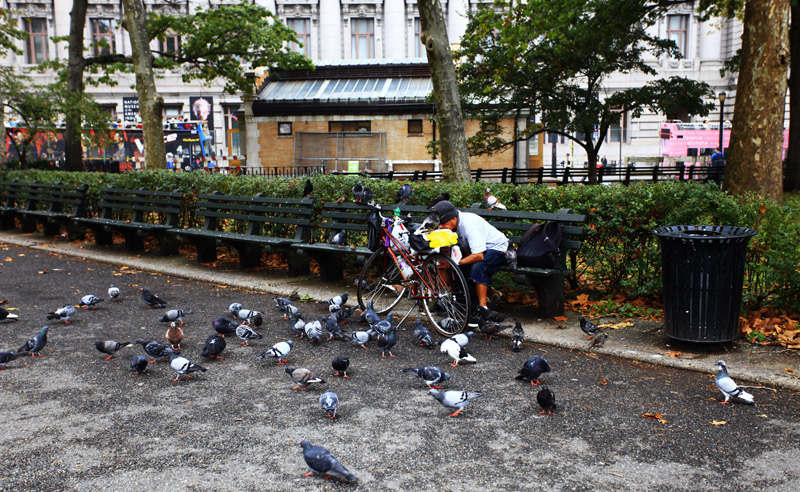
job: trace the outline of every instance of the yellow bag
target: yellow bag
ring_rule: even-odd
[[[437,229],[426,234],[432,248],[436,248],[450,246],[457,244],[458,238],[457,233],[448,229]]]

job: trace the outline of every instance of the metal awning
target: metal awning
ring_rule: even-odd
[[[269,82],[260,95],[259,100],[271,103],[302,102],[316,101],[321,103],[336,102],[365,102],[381,100],[386,101],[409,103],[419,103],[424,102],[433,88],[430,77],[393,77],[389,78],[351,78],[312,80],[277,80]]]

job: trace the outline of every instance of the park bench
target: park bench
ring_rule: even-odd
[[[262,192],[253,196],[228,196],[216,191],[209,194],[200,194],[194,208],[196,216],[203,218],[203,228],[173,229],[174,233],[196,246],[198,262],[211,262],[217,259],[217,245],[231,245],[238,251],[241,268],[248,268],[260,265],[262,251],[283,253],[287,257],[290,275],[300,275],[309,273],[309,259],[298,254],[289,246],[310,241],[310,226],[313,209],[313,198],[294,199],[286,198],[267,198]]]
[[[0,226],[3,229],[13,229],[16,225],[15,219],[18,209],[24,206],[20,197],[22,196],[25,183],[21,183],[17,180],[0,182]]]
[[[19,218],[23,232],[35,232],[38,224],[42,224],[44,235],[54,236],[61,234],[61,225],[65,226],[71,238],[80,237],[80,229],[74,227],[73,219],[85,216],[86,208],[86,195],[89,185],[67,185],[60,183],[49,184],[37,182],[29,183],[6,184],[7,199],[3,209],[3,221],[5,226],[14,227],[14,217]]]
[[[113,244],[113,234],[116,230],[123,235],[127,251],[140,251],[144,249],[144,237],[153,237],[158,240],[161,255],[173,255],[178,253],[178,241],[169,231],[178,226],[183,194],[180,190],[170,192],[142,189],[122,189],[110,187],[102,190],[99,199],[100,216],[76,218],[75,222],[92,230],[97,245],[104,246]]]

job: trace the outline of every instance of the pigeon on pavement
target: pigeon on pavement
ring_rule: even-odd
[[[167,358],[174,354],[178,354],[180,353],[155,340],[147,341],[141,338],[136,340],[133,342],[142,345],[146,353],[155,359],[157,359],[162,357]],[[154,363],[157,361],[154,360],[149,363]]]
[[[241,320],[245,323],[249,325],[260,326],[263,324],[263,320],[262,313],[258,311],[246,309],[241,309],[233,316],[236,318]]]
[[[322,331],[322,323],[318,320],[314,320],[316,321],[307,322],[304,327],[305,334],[308,338],[309,342],[313,343],[321,341]]]
[[[370,339],[369,333],[365,331],[354,331],[349,334],[351,340],[358,344],[362,349],[368,349],[366,344]]]
[[[340,307],[344,306],[349,298],[349,293],[345,292],[340,295],[335,296],[327,300],[327,304],[332,305],[336,305]]]
[[[1,307],[0,308],[0,321],[4,321],[6,320],[13,321],[17,321],[19,317],[18,315],[11,313],[5,309]]]
[[[456,390],[451,390],[440,392],[434,389],[430,389],[429,393],[444,406],[456,410],[448,416],[455,417],[459,415],[466,405],[467,405],[477,398],[481,396],[481,393]]]
[[[186,375],[188,380],[190,378],[189,374],[193,372],[205,372],[208,370],[179,355],[173,353],[170,357],[170,367],[177,373],[177,377],[172,381],[178,381],[182,375]]]
[[[487,340],[491,340],[493,336],[513,326],[489,320],[485,320],[479,317],[478,320],[478,325],[481,332],[485,334]]]
[[[269,357],[274,358],[278,360],[278,365],[282,365],[288,362],[286,358],[291,351],[294,341],[290,340],[286,341],[282,341],[275,344],[273,346],[257,357],[257,359],[263,359]]]
[[[515,378],[519,380],[526,380],[530,381],[531,385],[536,385],[541,384],[538,380],[541,374],[550,372],[550,368],[546,359],[540,356],[536,355],[527,360]]]
[[[331,340],[332,338],[345,339],[341,329],[340,325],[335,316],[323,316],[320,320],[321,323],[323,323],[326,330],[329,334],[328,340]]]
[[[386,335],[392,329],[393,323],[392,324],[393,313],[389,312],[384,320],[380,320],[376,323],[371,325],[369,330],[367,332],[371,338],[376,339],[382,335]]]
[[[166,339],[169,341],[171,345],[174,350],[181,350],[181,342],[183,341],[184,335],[183,330],[174,322],[170,322],[169,327],[165,334]]]
[[[429,349],[432,349],[435,345],[432,340],[431,334],[427,327],[423,325],[421,319],[417,318],[413,327],[413,332],[415,337],[420,344],[420,345]]]
[[[466,346],[474,335],[474,332],[470,331],[471,332],[457,334],[451,337],[459,346],[464,347]]]
[[[228,309],[228,310],[230,314],[236,316],[236,315],[243,307],[241,303],[235,302],[231,304],[230,305]]]
[[[339,376],[342,372],[341,376],[345,378],[349,378],[347,371],[350,365],[350,361],[348,357],[339,355],[333,359],[331,365],[335,371],[334,376]]]
[[[537,393],[536,399],[542,410],[540,414],[552,415],[552,410],[556,409],[555,397],[551,390],[545,385],[542,385],[540,389]]]
[[[728,404],[731,397],[737,397],[747,403],[757,408],[757,406],[752,395],[746,392],[739,387],[737,385],[728,374],[726,365],[724,361],[718,360],[716,364],[717,371],[718,370],[715,381],[717,386],[726,398],[720,404]]]
[[[402,372],[413,374],[423,380],[429,389],[442,389],[442,387],[435,384],[451,380],[451,375],[439,368],[434,366],[426,366],[419,368],[408,368],[402,369]]]
[[[111,301],[117,301],[120,295],[120,290],[118,287],[111,285],[108,289],[107,294],[108,292],[108,296]]]
[[[241,345],[245,346],[249,346],[249,341],[255,339],[261,339],[264,337],[257,332],[248,325],[243,323],[239,325],[236,329],[236,335],[242,340]]]
[[[362,315],[363,321],[360,322],[364,323],[365,322],[371,326],[381,321],[381,319],[378,314],[374,311],[372,301],[367,301],[365,310]]]
[[[388,333],[384,334],[378,336],[377,341],[378,346],[382,349],[382,357],[386,359],[387,353],[391,358],[396,356],[392,354],[391,349],[397,344],[396,328],[391,328]]]
[[[72,316],[75,312],[75,305],[68,304],[52,312],[48,313],[47,318],[49,320],[58,320],[62,321],[66,324],[69,324]]]
[[[101,352],[109,355],[103,360],[110,360],[116,352],[123,348],[130,346],[132,342],[118,342],[111,340],[96,340],[95,345],[96,349]]]
[[[338,408],[339,400],[338,396],[335,392],[328,390],[321,395],[319,401],[321,407],[325,412],[325,416],[335,420],[337,410]]]
[[[136,355],[132,357],[130,367],[134,374],[143,374],[146,370],[148,366],[148,360],[146,356],[142,355]]]
[[[311,471],[304,476],[321,475],[326,478],[333,476],[341,478],[348,481],[356,481],[356,477],[341,465],[339,461],[325,448],[321,446],[312,446],[309,441],[304,440],[299,444],[303,451],[304,460]]]
[[[592,338],[602,330],[590,321],[586,320],[583,316],[580,316],[579,321],[581,330],[587,334],[586,340],[590,340]]]
[[[289,325],[290,329],[294,334],[295,338],[302,338],[305,334],[305,329],[306,321],[302,318],[302,314],[298,312],[289,318]]]
[[[336,321],[340,324],[344,323],[347,319],[351,317],[356,308],[354,307],[342,307],[332,314]]]
[[[224,317],[217,317],[213,322],[214,330],[222,336],[228,335],[235,334],[238,324],[234,321]]]
[[[183,310],[177,309],[166,311],[159,321],[163,323],[176,322],[183,326],[183,317],[193,313],[187,309]]]
[[[315,376],[312,371],[306,368],[296,368],[287,366],[284,370],[293,380],[297,385],[292,389],[299,389],[304,391],[312,384],[321,384],[326,382],[323,378]]]
[[[594,348],[603,346],[605,342],[608,337],[607,333],[604,331],[600,331],[593,336],[592,336],[588,346],[588,350],[592,350]]]
[[[149,310],[150,309],[155,307],[162,308],[166,307],[166,303],[157,296],[153,294],[146,288],[141,288],[141,298]]]
[[[458,366],[458,363],[462,361],[465,362],[476,363],[476,359],[468,353],[463,347],[459,345],[455,339],[450,338],[443,341],[440,347],[440,351],[446,354],[455,360],[449,365],[453,366]]]
[[[31,356],[32,357],[45,355],[40,353],[47,343],[47,336],[49,329],[48,325],[41,329],[39,333],[29,340],[15,352],[30,352]]]
[[[208,336],[205,342],[201,356],[205,358],[215,358],[219,359],[223,357],[220,355],[226,346],[226,342],[223,336],[217,334],[213,334]]]
[[[104,302],[104,300],[94,295],[89,294],[82,297],[81,301],[78,305],[84,309],[90,309],[94,310],[100,302]]]
[[[23,351],[19,351],[17,352],[0,352],[0,370],[6,369],[7,363],[12,361],[18,358],[23,357],[28,355],[28,353]]]

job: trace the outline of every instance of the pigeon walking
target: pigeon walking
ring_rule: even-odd
[[[395,357],[391,350],[397,343],[396,329],[392,327],[389,332],[383,335],[380,335],[377,339],[378,346],[382,349],[382,357],[386,359],[387,353],[389,357]]]
[[[369,330],[366,331],[372,339],[376,339],[381,336],[389,333],[393,326],[392,319],[394,315],[392,312],[387,314],[386,319],[380,320],[376,323],[371,325]]]
[[[190,379],[189,374],[193,372],[206,372],[207,369],[183,357],[173,353],[170,357],[170,367],[177,373],[177,377],[173,381],[175,382],[179,380],[182,375],[186,375],[186,379]]]
[[[361,324],[365,323],[371,326],[377,323],[381,320],[380,316],[374,311],[372,301],[367,301],[365,310],[362,315],[362,320],[359,320]]]
[[[182,327],[184,324],[183,317],[193,313],[187,309],[185,310],[177,309],[166,311],[159,321],[163,323],[169,323],[174,322],[179,323]]]
[[[524,341],[525,335],[524,330],[520,322],[516,320],[515,326],[512,331],[512,352],[518,352],[521,350],[521,346]]]
[[[205,358],[215,358],[219,359],[223,357],[220,355],[226,346],[226,342],[223,336],[216,334],[212,334],[206,339],[201,356]]]
[[[174,354],[176,355],[180,353],[155,340],[147,341],[143,339],[136,339],[134,343],[142,345],[146,353],[155,359],[162,358],[166,359]],[[157,361],[155,360],[149,362],[154,363]]]
[[[242,340],[241,345],[245,346],[249,346],[249,341],[255,339],[261,339],[264,337],[248,325],[243,323],[239,325],[236,329],[236,335]]]
[[[72,316],[75,312],[75,305],[68,304],[52,312],[48,313],[47,318],[49,320],[57,320],[62,321],[66,324],[69,324]]]
[[[312,371],[306,368],[296,368],[287,366],[284,370],[286,374],[288,374],[297,385],[292,389],[298,389],[304,391],[312,384],[321,384],[326,382],[323,378],[315,376]]]
[[[325,412],[325,416],[335,420],[337,410],[338,408],[339,400],[338,396],[335,392],[328,390],[321,395],[319,401],[321,407]]]
[[[146,356],[142,355],[136,355],[132,357],[130,366],[131,370],[135,374],[144,374],[149,364]]]
[[[413,332],[415,337],[420,344],[420,346],[430,349],[432,349],[435,345],[432,340],[431,334],[427,327],[423,325],[421,319],[417,318],[413,327]]]
[[[408,368],[402,369],[402,372],[412,374],[418,377],[424,381],[429,389],[442,389],[442,387],[436,384],[451,380],[451,375],[439,368],[434,366],[426,366],[419,368]]]
[[[47,336],[49,329],[48,325],[41,329],[39,333],[29,340],[15,352],[30,352],[31,356],[32,357],[45,355],[40,353],[47,343]]]
[[[327,300],[327,304],[332,305],[336,305],[340,307],[344,306],[348,299],[349,295],[346,291],[340,295],[335,296]]]
[[[80,307],[84,309],[91,309],[93,310],[97,308],[97,304],[104,301],[103,299],[91,294],[83,296],[79,304]]]
[[[552,415],[552,410],[556,409],[555,397],[551,390],[545,385],[542,385],[540,389],[537,393],[536,399],[542,410],[540,414]]]
[[[145,304],[148,309],[156,307],[161,308],[166,308],[166,303],[157,296],[153,294],[146,288],[141,288],[141,299]]]
[[[236,318],[241,320],[245,323],[249,325],[253,325],[257,327],[263,325],[263,320],[262,313],[258,311],[246,309],[241,309],[233,316]]]
[[[12,321],[17,321],[19,317],[18,315],[11,313],[5,309],[1,307],[0,308],[0,322],[5,320]]]
[[[111,285],[108,289],[107,294],[108,292],[108,296],[111,301],[117,301],[120,295],[120,290],[118,287]]]
[[[306,321],[302,317],[302,313],[296,313],[289,318],[289,325],[290,329],[294,334],[295,338],[302,338],[305,334],[305,329]]]
[[[458,362],[465,362],[476,363],[476,359],[472,356],[461,346],[452,337],[443,341],[440,347],[440,351],[453,358],[454,361],[449,364],[454,367],[458,366]]]
[[[607,332],[601,331],[592,336],[588,346],[588,350],[592,350],[594,348],[603,346],[605,342],[608,337]]]
[[[434,389],[430,389],[429,393],[444,406],[451,409],[455,409],[455,412],[448,415],[451,417],[457,417],[467,405],[477,398],[481,396],[482,393],[455,390],[451,390],[440,392]]]
[[[174,321],[169,323],[169,327],[165,334],[166,339],[170,342],[171,345],[174,350],[181,350],[181,342],[183,341],[184,335],[183,331]]]
[[[23,351],[19,351],[17,352],[0,352],[0,370],[6,369],[7,363],[17,359],[18,358],[23,357],[28,355],[28,353]]]
[[[739,388],[737,384],[732,379],[728,374],[726,365],[724,361],[718,360],[716,364],[717,371],[718,370],[715,381],[717,386],[726,398],[720,404],[728,404],[731,397],[737,397],[747,403],[757,408],[757,406],[752,395]]]
[[[282,341],[275,344],[273,346],[257,357],[257,359],[263,359],[268,357],[278,359],[278,365],[282,365],[288,362],[286,358],[291,351],[294,341],[289,340],[287,341]]]
[[[230,303],[228,310],[231,315],[236,316],[236,315],[243,307],[241,303],[235,302],[231,304]]]
[[[305,333],[308,338],[309,342],[313,343],[321,341],[322,331],[322,323],[318,320],[314,320],[316,321],[309,322],[305,324],[304,329]]]
[[[511,327],[511,325],[503,324],[493,321],[489,320],[485,320],[479,317],[478,318],[478,324],[480,331],[486,335],[486,340],[491,340],[493,336]]]
[[[366,344],[370,339],[369,333],[365,331],[356,331],[349,334],[351,340],[358,344],[362,349],[368,349]]]
[[[474,332],[470,331],[471,332],[456,334],[450,338],[455,341],[459,346],[464,347],[469,343],[471,339],[474,335]]]
[[[579,318],[580,327],[583,332],[587,334],[586,340],[590,340],[597,334],[602,330],[590,321],[586,320],[582,315]]]
[[[324,478],[334,477],[338,477],[348,481],[356,481],[356,477],[345,468],[341,464],[327,449],[321,446],[312,446],[309,441],[304,440],[300,444],[305,462],[311,471],[305,474],[306,477],[314,475],[323,475]]]
[[[222,336],[235,334],[238,324],[234,321],[227,318],[221,317],[217,317],[213,322],[213,326],[215,331]]]
[[[527,360],[515,378],[519,380],[526,380],[530,381],[531,385],[537,385],[541,384],[538,380],[541,374],[550,372],[550,368],[546,359],[540,356],[536,355]]]
[[[104,360],[108,361],[112,358],[115,353],[121,349],[133,345],[129,342],[118,342],[111,340],[96,340],[95,345],[96,349],[101,352],[109,355]]]
[[[329,317],[324,315],[319,322],[323,323],[326,330],[329,334],[328,340],[335,338],[340,339],[344,339],[344,336],[338,321],[335,316]]]
[[[339,355],[333,359],[331,365],[335,371],[334,376],[340,376],[340,372],[343,378],[349,378],[347,371],[350,365],[350,361],[348,357]]]

